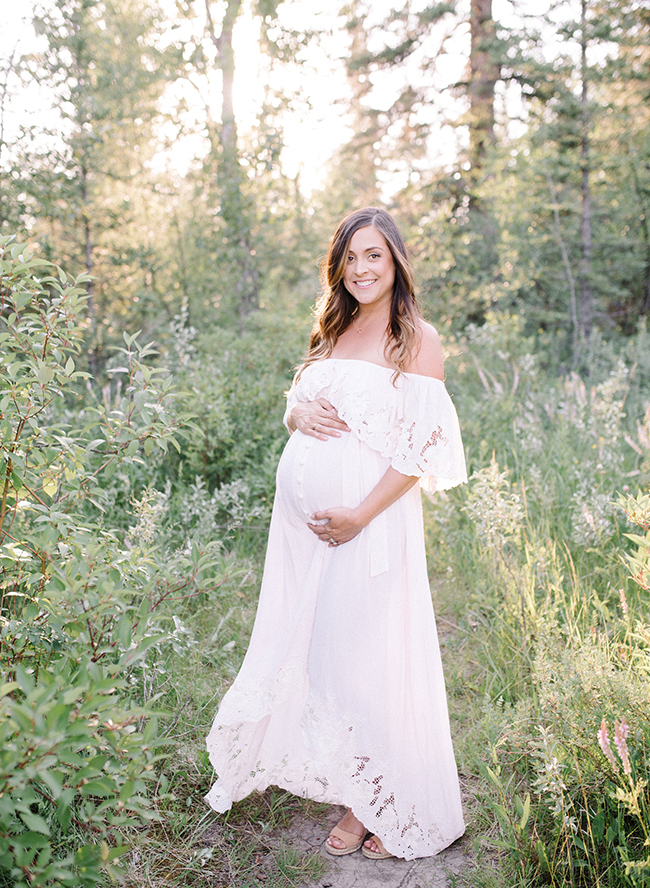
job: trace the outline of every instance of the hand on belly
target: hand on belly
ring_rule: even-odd
[[[306,435],[312,436],[322,441],[327,441],[329,437],[339,438],[342,432],[351,431],[344,420],[340,419],[335,407],[325,398],[320,398],[309,402],[298,402],[292,409],[289,415],[289,427],[300,431]]]
[[[314,513],[313,517],[314,521],[319,521],[324,523],[308,523],[309,528],[318,536],[321,541],[328,543],[329,547],[334,547],[351,540],[358,535],[365,525],[361,520],[357,510],[344,507],[337,507]]]

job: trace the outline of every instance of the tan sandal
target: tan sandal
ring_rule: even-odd
[[[345,830],[336,825],[330,832],[330,836],[337,838],[344,843],[344,848],[339,848],[329,845],[326,840],[324,845],[326,852],[334,856],[343,856],[354,853],[362,846],[366,834],[359,836],[359,835]]]
[[[379,849],[376,853],[363,844],[362,853],[366,858],[374,860],[380,860],[392,858],[394,855],[386,851],[380,839],[375,835],[373,835],[367,840],[375,843]]]

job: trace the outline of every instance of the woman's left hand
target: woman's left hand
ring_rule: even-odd
[[[351,540],[358,535],[365,525],[359,515],[358,510],[344,507],[337,507],[314,513],[312,517],[316,521],[321,521],[325,523],[317,524],[308,523],[309,528],[324,542],[328,543],[329,547],[334,547]]]
[[[405,475],[390,466],[379,481],[358,507],[352,509],[345,507],[332,508],[314,513],[312,517],[314,521],[323,522],[317,524],[308,522],[308,526],[319,539],[334,547],[351,540],[379,514],[395,502],[417,483],[418,477]]]

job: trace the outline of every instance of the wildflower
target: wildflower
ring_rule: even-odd
[[[558,759],[554,753],[558,743],[547,728],[539,726],[540,739],[536,744],[534,756],[539,762],[537,766],[537,778],[533,784],[541,797],[545,797],[549,804],[550,810],[555,816],[565,815],[565,792],[567,787],[563,779],[563,773],[566,768]],[[565,822],[565,827],[569,825]]]
[[[489,549],[500,551],[509,539],[517,535],[521,527],[524,511],[519,495],[511,492],[508,480],[508,470],[500,472],[498,464],[493,456],[489,467],[476,471],[471,478],[473,482],[465,509],[477,526],[482,545]]]
[[[620,587],[619,594],[621,606],[624,616],[627,617],[628,613],[628,606],[624,589]]]
[[[573,495],[574,504],[571,510],[571,518],[573,525],[572,540],[582,546],[596,545],[611,537],[614,531],[614,526],[612,518],[611,495],[606,493],[597,493],[591,488],[589,483],[583,479],[580,484],[578,489]]]
[[[127,540],[128,547],[134,546],[151,545],[163,519],[168,509],[168,502],[171,486],[170,484],[163,493],[150,486],[143,491],[140,501],[131,497],[131,504],[133,508],[133,512],[137,517],[137,523],[130,528]]]
[[[605,756],[612,766],[615,772],[618,772],[618,765],[610,745],[608,734],[607,723],[603,717],[599,731],[597,733],[598,742]]]
[[[629,728],[624,717],[619,722],[615,721],[615,735],[614,739],[623,767],[624,773],[629,776],[631,775],[631,768],[626,740],[629,732]]]

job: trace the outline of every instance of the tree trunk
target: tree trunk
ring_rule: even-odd
[[[587,0],[581,0],[581,103],[582,107],[581,122],[582,133],[581,138],[581,193],[582,199],[581,222],[581,238],[582,254],[580,270],[580,322],[581,336],[585,344],[589,342],[592,328],[593,298],[591,283],[591,258],[592,250],[590,172],[590,155],[588,93],[588,74],[586,54],[587,46],[586,23],[586,14]]]
[[[470,66],[468,92],[470,105],[469,116],[470,138],[470,161],[473,168],[480,168],[484,160],[488,146],[494,142],[494,97],[495,85],[500,73],[498,64],[494,61],[491,44],[494,39],[495,27],[492,15],[492,0],[471,0],[470,25],[471,46],[470,51]]]
[[[470,49],[468,93],[469,105],[468,120],[470,142],[468,156],[470,167],[463,177],[463,189],[462,200],[469,199],[469,217],[475,240],[473,260],[481,270],[480,274],[484,280],[496,280],[499,274],[499,225],[490,205],[480,195],[479,183],[485,174],[485,163],[489,147],[495,142],[494,123],[494,99],[495,85],[500,73],[500,66],[493,60],[494,48],[495,25],[492,16],[492,0],[471,0],[470,13]],[[458,235],[461,227],[456,226]]]
[[[90,332],[89,367],[92,378],[97,379],[99,371],[99,357],[97,349],[96,332],[97,331],[94,281],[92,277],[93,267],[93,254],[92,234],[88,202],[88,171],[84,160],[80,168],[81,192],[81,203],[83,216],[85,268],[86,272],[91,278],[85,286],[88,294],[87,307],[90,324]]]
[[[211,37],[218,53],[217,64],[222,73],[221,144],[223,151],[223,164],[228,173],[239,182],[238,168],[237,135],[236,122],[234,113],[233,94],[235,67],[235,61],[233,45],[233,30],[242,5],[242,0],[228,0],[220,35],[216,38],[210,12],[210,0],[206,0],[206,9]]]
[[[218,53],[217,64],[222,74],[222,102],[219,138],[221,150],[218,167],[218,177],[221,194],[221,215],[226,225],[226,232],[238,273],[235,288],[238,298],[238,309],[242,321],[258,304],[258,274],[251,254],[252,244],[249,219],[242,190],[242,169],[239,162],[236,121],[234,112],[233,93],[235,70],[235,61],[233,45],[233,30],[242,6],[242,0],[228,0],[219,37],[215,32],[209,0],[205,0],[206,14],[209,35]]]
[[[372,89],[372,83],[366,72],[361,71],[355,61],[368,55],[368,33],[364,23],[364,11],[359,9],[360,4],[356,2],[351,6],[347,28],[352,37],[349,61],[347,68],[347,77],[352,93],[351,108],[354,118],[353,126],[354,136],[344,148],[343,153],[351,162],[349,166],[354,176],[354,181],[345,183],[348,196],[351,192],[359,205],[372,206],[381,202],[377,180],[377,152],[373,147],[380,136],[377,125],[377,120],[364,101]]]
[[[650,209],[646,203],[644,190],[639,179],[638,171],[633,157],[630,162],[635,191],[641,211],[639,215],[641,223],[641,230],[644,248],[643,253],[644,256],[642,290],[640,310],[641,314],[650,314],[650,226],[649,222],[650,214]]]

